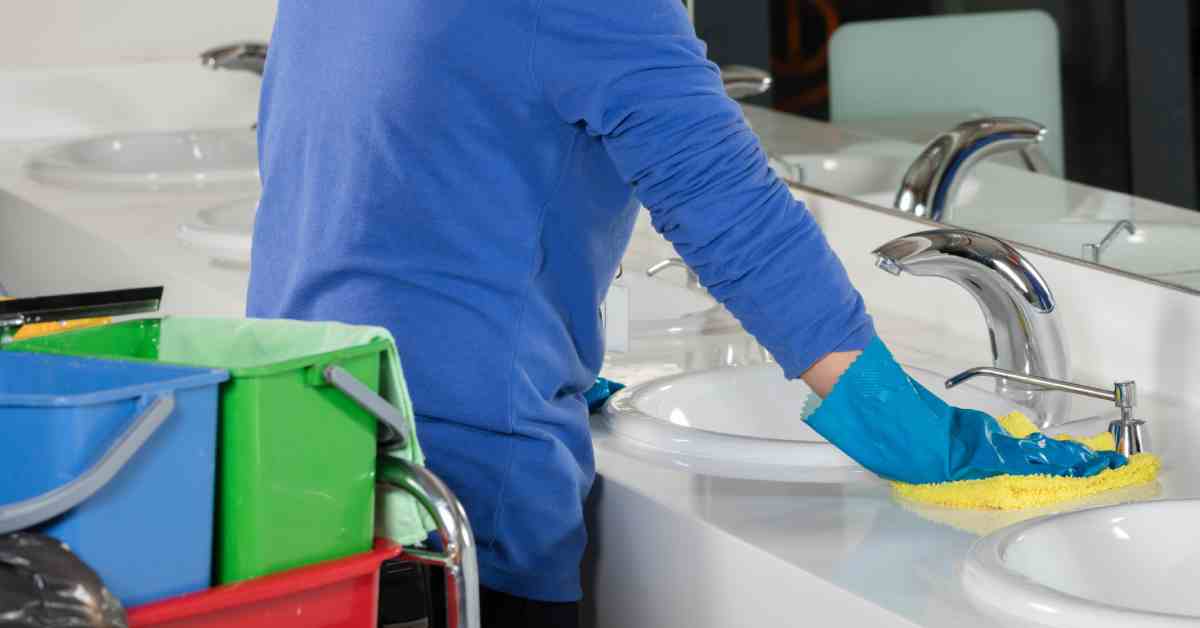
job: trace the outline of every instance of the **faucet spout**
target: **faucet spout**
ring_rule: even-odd
[[[739,100],[764,94],[770,90],[773,84],[773,77],[769,72],[755,67],[739,65],[727,65],[720,68],[722,82],[727,94],[732,99]]]
[[[646,277],[653,277],[667,269],[672,268],[679,268],[685,271],[687,278],[687,287],[691,289],[702,289],[703,287],[697,274],[680,258],[668,258],[653,265],[646,270]]]
[[[950,209],[966,173],[979,161],[994,154],[1020,149],[1025,165],[1035,172],[1048,172],[1049,164],[1036,149],[1047,133],[1047,129],[1037,122],[1020,118],[984,118],[965,122],[940,135],[927,145],[906,172],[894,202],[896,209],[939,222],[950,222]]]
[[[209,68],[249,71],[261,76],[265,66],[268,45],[260,42],[241,42],[212,48],[201,53],[200,58],[202,63]]]
[[[1011,246],[993,237],[965,230],[936,230],[911,234],[886,243],[875,250],[878,267],[894,275],[907,272],[913,275],[941,277],[957,284],[967,290],[980,306],[988,329],[995,367],[1025,375],[1062,380],[1067,380],[1067,353],[1053,296],[1047,283],[1034,266]],[[1062,393],[1049,391],[1004,377],[997,384],[997,393],[1035,412],[1041,428],[1063,422],[1069,409],[1070,398]]]

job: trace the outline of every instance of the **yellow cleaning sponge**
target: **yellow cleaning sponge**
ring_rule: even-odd
[[[1017,510],[1040,507],[1116,489],[1147,483],[1156,479],[1161,461],[1151,453],[1131,455],[1127,464],[1119,469],[1104,471],[1094,476],[1078,478],[1042,475],[1030,476],[1003,475],[984,479],[919,485],[896,482],[892,483],[894,495],[905,500],[954,508],[1004,510]],[[1014,413],[997,419],[1012,436],[1022,438],[1038,430],[1023,414]],[[1106,432],[1086,439],[1061,434],[1055,438],[1076,440],[1098,451],[1110,451],[1116,449],[1111,434]]]

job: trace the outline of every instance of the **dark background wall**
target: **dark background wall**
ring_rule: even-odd
[[[709,58],[719,65],[736,64],[747,65],[766,69],[770,66],[769,42],[770,30],[769,0],[696,0],[695,23],[697,33],[709,46]],[[770,105],[774,102],[771,94],[748,101],[762,105]]]
[[[1198,206],[1196,148],[1200,131],[1194,120],[1198,65],[1192,43],[1200,32],[1199,10],[1192,10],[1188,0],[828,0],[696,0],[696,31],[709,43],[710,57],[719,63],[739,63],[770,68],[776,79],[776,90],[758,104],[819,119],[828,119],[828,78],[824,47],[831,32],[839,25],[854,21],[1005,10],[1044,10],[1056,21],[1060,33],[1064,129],[1058,130],[1064,137],[1068,178],[1088,185],[1135,194],[1193,208]]]

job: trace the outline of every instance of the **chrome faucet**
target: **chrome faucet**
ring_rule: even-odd
[[[748,66],[738,65],[725,65],[720,68],[722,82],[727,93],[733,100],[739,100],[763,94],[770,90],[773,84],[773,76],[765,70]]]
[[[206,66],[213,69],[224,69],[249,71],[261,76],[264,70],[268,47],[266,43],[249,41],[230,44],[209,49],[200,54],[201,62]]]
[[[1062,380],[1066,380],[1068,360],[1054,299],[1046,282],[1033,265],[1011,246],[993,237],[965,230],[936,230],[916,233],[889,241],[874,251],[878,268],[898,276],[904,271],[919,276],[943,277],[965,288],[979,304],[988,328],[995,367],[1024,375]],[[1033,411],[1040,428],[1065,421],[1071,398],[1064,394],[1028,385],[1014,379],[1003,378],[996,385],[999,394]]]
[[[950,222],[950,209],[965,175],[979,161],[991,155],[1014,150],[1020,151],[1023,162],[1032,172],[1051,173],[1051,166],[1037,147],[1044,139],[1047,129],[1039,123],[1021,118],[984,118],[965,122],[940,135],[928,144],[905,173],[894,203],[896,209],[938,222]]]
[[[649,267],[646,271],[647,277],[653,277],[665,270],[669,268],[681,268],[686,272],[687,278],[687,287],[693,289],[701,289],[702,285],[697,274],[680,258],[668,258]]]
[[[1098,243],[1086,243],[1082,245],[1081,255],[1083,259],[1095,263],[1100,263],[1100,258],[1104,251],[1106,251],[1122,230],[1126,231],[1130,236],[1136,234],[1136,227],[1132,221],[1128,220],[1121,220],[1116,223]]]
[[[1117,451],[1126,456],[1144,452],[1144,442],[1141,428],[1146,422],[1133,417],[1137,401],[1136,383],[1132,381],[1114,383],[1113,388],[1109,390],[1057,380],[1030,376],[994,368],[978,367],[963,372],[945,381],[946,388],[952,388],[977,376],[986,376],[1017,381],[1045,389],[1056,390],[1109,401],[1113,402],[1120,411],[1122,417],[1109,423],[1108,430],[1113,436]]]

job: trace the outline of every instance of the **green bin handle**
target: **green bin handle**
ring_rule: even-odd
[[[348,371],[340,366],[328,365],[321,370],[324,381],[340,391],[377,419],[385,429],[385,434],[379,438],[379,447],[388,450],[405,447],[407,423],[401,411],[377,393],[364,385]]]
[[[142,447],[172,413],[175,407],[174,393],[162,393],[138,415],[95,464],[71,481],[44,493],[18,502],[0,505],[0,534],[21,530],[41,523],[70,510],[89,498],[106,485]]]

